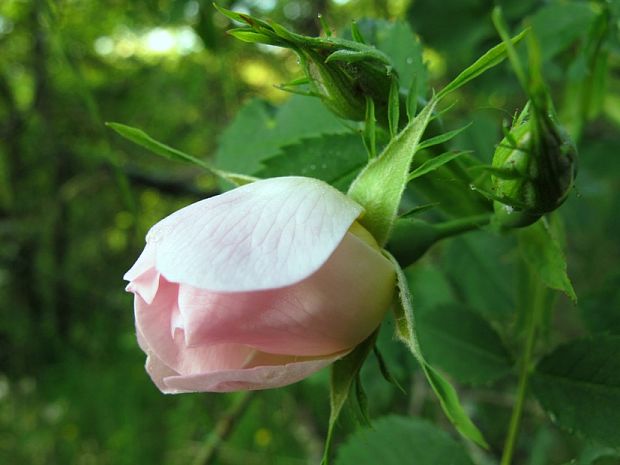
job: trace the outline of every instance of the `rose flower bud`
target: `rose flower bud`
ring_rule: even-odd
[[[557,209],[567,198],[572,188],[576,176],[577,164],[577,151],[575,145],[562,126],[558,123],[552,110],[540,104],[546,110],[540,111],[531,103],[522,112],[516,123],[497,148],[493,158],[494,175],[492,176],[493,190],[498,199],[494,203],[495,223],[503,228],[516,228],[528,226],[536,221],[543,215]]]
[[[145,250],[124,277],[130,282],[126,289],[135,294],[135,314],[138,342],[147,355],[146,368],[155,384],[164,393],[249,390],[279,387],[301,380],[347,354],[379,325],[392,300],[395,283],[394,269],[373,238],[356,220],[362,212],[362,207],[323,181],[299,177],[283,177],[258,181],[188,206],[163,219],[148,232]]]

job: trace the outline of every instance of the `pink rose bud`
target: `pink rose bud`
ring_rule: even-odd
[[[379,325],[392,300],[396,273],[369,233],[355,221],[362,212],[362,207],[323,181],[300,177],[283,177],[258,181],[188,206],[163,219],[148,232],[144,251],[124,278],[130,282],[126,289],[135,294],[135,314],[138,342],[147,355],[146,369],[161,392],[226,391],[273,388],[297,382],[347,354]]]

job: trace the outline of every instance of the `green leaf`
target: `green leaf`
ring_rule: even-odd
[[[304,138],[293,144],[284,146],[280,149],[278,154],[263,161],[264,168],[258,171],[258,176],[266,178],[271,177],[296,175],[311,177],[322,180],[343,190],[347,188],[355,174],[360,171],[367,161],[364,146],[359,135],[349,133],[345,134],[326,135],[309,138]]]
[[[394,221],[396,217],[402,194],[408,181],[408,174],[412,159],[418,148],[419,141],[427,126],[433,111],[437,103],[437,99],[432,99],[422,111],[394,138],[389,143],[380,155],[369,162],[352,184],[347,194],[365,208],[365,214],[360,221],[371,233],[382,246],[387,240]]]
[[[471,126],[472,123],[468,123],[468,124],[462,127],[439,135],[423,141],[420,145],[419,149],[421,150],[437,145],[442,144],[452,139]]]
[[[447,434],[436,426],[424,420],[417,418],[394,416],[388,416],[375,421],[371,430],[362,430],[351,436],[339,450],[336,465],[405,465],[409,464],[422,465],[473,465],[464,448]]]
[[[587,437],[613,447],[620,447],[620,429],[617,415],[620,410],[620,356],[620,336],[597,336],[596,339],[589,339],[573,341],[559,347],[540,361],[532,379],[533,392],[554,422],[571,432],[578,432]]]
[[[327,434],[325,442],[323,458],[321,464],[328,465],[335,426],[343,407],[348,399],[351,388],[358,376],[359,372],[375,343],[378,332],[378,330],[357,346],[354,350],[344,357],[336,361],[331,368],[330,399],[330,415]]]
[[[450,151],[429,159],[420,166],[410,173],[408,177],[408,181],[412,181],[412,180],[427,174],[435,170],[456,158],[462,155],[471,152],[467,151],[463,151],[455,152]]]
[[[488,322],[462,305],[457,303],[449,305],[443,305],[424,312],[418,312],[418,335],[422,349],[429,362],[447,372],[459,382],[477,385],[494,381],[508,374],[513,369],[509,354],[498,335]]]
[[[439,99],[458,89],[472,80],[501,63],[507,57],[507,49],[505,43],[500,43],[489,50],[471,65],[463,71],[452,81],[439,92],[438,97]],[[524,38],[528,31],[527,29],[511,39],[512,44],[516,44]]]
[[[514,254],[515,242],[514,235],[493,235],[483,231],[471,233],[451,240],[445,253],[442,258],[441,267],[445,272],[456,293],[461,297],[457,300],[469,308],[478,312],[489,321],[498,321],[508,324],[513,321],[516,302],[516,292],[514,284],[516,279],[514,260],[510,259]]]
[[[584,32],[588,30],[595,16],[595,12],[591,5],[586,3],[571,1],[563,1],[561,2],[553,2],[539,9],[531,19],[531,26],[542,48],[542,58],[546,61],[553,56],[565,49],[578,39],[583,36]]]
[[[421,90],[426,90],[427,76],[428,73],[422,56],[423,50],[422,44],[407,22],[403,21],[390,22],[384,21],[377,21],[373,22],[376,27],[374,38],[368,42],[374,43],[376,47],[390,57],[392,63],[398,74],[400,84],[406,89],[410,88],[412,81],[417,80],[417,89]]]
[[[481,433],[469,418],[459,400],[457,392],[449,382],[427,362],[423,355],[420,347],[410,293],[406,277],[395,258],[386,251],[383,251],[387,258],[391,260],[397,273],[397,279],[398,295],[395,299],[394,306],[397,338],[407,346],[420,365],[445,414],[460,434],[464,437],[487,449],[488,445]]]
[[[334,134],[351,132],[335,116],[324,107],[318,99],[299,96],[293,96],[276,110],[264,101],[253,100],[239,111],[232,123],[223,133],[215,157],[215,163],[218,168],[251,175],[255,175],[263,169],[262,161],[278,155],[281,147],[299,142],[301,138],[318,136],[322,134]]]
[[[596,288],[587,294],[580,296],[579,305],[584,322],[590,331],[596,333],[607,333],[620,335],[620,298],[620,270],[616,270],[608,276],[601,282],[597,282]]]
[[[237,174],[213,168],[203,161],[190,155],[157,141],[141,130],[120,123],[108,122],[106,125],[127,139],[147,149],[155,154],[171,160],[186,162],[195,164],[206,170],[215,176],[232,183],[236,185],[242,185],[258,180],[256,178],[242,174]]]
[[[547,223],[543,221],[538,222],[526,228],[519,230],[519,248],[524,259],[537,273],[542,281],[550,288],[562,291],[576,304],[577,298],[571,282],[567,274],[567,266],[563,251],[558,241],[552,234]]]

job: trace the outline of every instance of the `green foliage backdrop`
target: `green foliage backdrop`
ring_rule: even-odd
[[[250,394],[162,396],[148,379],[134,334],[131,296],[123,292],[122,276],[136,258],[147,229],[170,212],[225,188],[203,170],[157,158],[117,136],[103,122],[118,121],[140,128],[166,143],[226,170],[264,177],[293,174],[322,178],[344,191],[367,160],[362,138],[310,96],[290,96],[272,86],[296,78],[300,69],[293,54],[268,47],[244,44],[225,34],[229,22],[204,0],[115,1],[2,0],[0,10],[0,463],[31,464],[315,464],[320,460],[329,417],[328,372],[322,372],[295,386]],[[580,159],[577,185],[553,224],[554,240],[533,229],[517,235],[492,235],[482,230],[440,244],[406,272],[419,317],[420,342],[431,363],[454,380],[465,405],[490,444],[488,452],[463,443],[449,427],[413,359],[393,341],[394,321],[387,321],[377,338],[383,360],[405,393],[383,380],[378,359],[371,357],[361,372],[372,418],[382,417],[371,430],[361,429],[355,406],[349,404],[336,429],[337,465],[377,463],[387,442],[396,441],[384,463],[404,463],[415,454],[419,464],[498,464],[515,393],[517,348],[523,343],[528,322],[520,320],[518,309],[534,305],[535,285],[523,279],[523,268],[564,249],[578,304],[565,295],[547,295],[540,337],[533,351],[540,364],[534,376],[514,463],[600,465],[620,463],[620,387],[617,355],[620,348],[620,131],[620,2],[610,1],[337,0],[245,1],[217,3],[268,17],[304,34],[320,35],[319,11],[334,30],[346,37],[353,19],[368,42],[390,55],[405,87],[415,80],[421,98],[428,85],[438,90],[499,40],[489,16],[495,3],[500,3],[514,32],[529,24],[540,39],[545,71],[562,121],[578,141]],[[469,150],[489,165],[503,126],[526,99],[508,65],[501,65],[449,97],[455,108],[445,116],[445,129],[468,127],[447,144],[453,150]],[[420,191],[407,192],[405,202],[410,208],[461,191],[463,204],[446,204],[444,214],[431,210],[425,216],[433,220],[469,208],[476,213],[480,196],[449,173],[437,170],[438,176],[419,178]],[[571,293],[567,280],[541,277],[549,286]],[[603,10],[608,12],[605,41],[598,41]],[[518,248],[528,259],[526,265],[518,260]]]

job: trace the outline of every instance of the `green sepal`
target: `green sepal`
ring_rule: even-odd
[[[415,320],[410,292],[406,277],[397,260],[388,252],[384,250],[384,255],[391,261],[397,274],[397,294],[393,307],[395,315],[397,338],[407,346],[420,365],[433,391],[438,399],[443,411],[459,433],[466,438],[485,448],[489,447],[482,434],[468,416],[460,402],[455,388],[434,368],[427,362],[423,355],[417,338]]]
[[[462,151],[454,152],[450,151],[441,154],[428,160],[409,174],[408,179],[410,181],[414,179],[418,178],[427,174],[434,171],[449,162],[463,155],[472,152],[468,151]]]
[[[204,161],[155,140],[142,130],[119,123],[107,122],[106,125],[128,140],[147,149],[155,154],[171,160],[180,161],[197,165],[206,170],[213,175],[239,186],[256,181],[258,178],[246,175],[227,172],[212,167]]]
[[[330,416],[328,424],[328,431],[325,441],[323,458],[320,465],[328,465],[335,426],[342,410],[349,396],[352,387],[355,382],[364,363],[375,343],[379,331],[377,330],[360,344],[351,352],[342,358],[333,363],[331,368],[330,391]]]
[[[364,144],[367,150],[370,159],[374,159],[376,156],[376,125],[375,106],[374,102],[371,98],[367,97],[366,102],[366,110],[365,123],[363,137]]]
[[[351,25],[351,34],[354,40],[359,43],[364,44],[365,44],[365,40],[359,28],[358,24],[354,21],[353,21]]]
[[[393,376],[388,366],[379,349],[376,344],[373,348],[373,352],[377,360],[378,365],[381,373],[384,379],[388,382],[396,387],[404,394],[406,394],[405,390],[400,384],[397,379]]]
[[[394,138],[390,142],[379,156],[371,160],[354,181],[351,185],[348,193],[350,197],[364,207],[365,213],[358,221],[372,234],[379,244],[383,245],[387,242],[391,228],[396,217],[402,194],[408,181],[409,170],[413,157],[418,149],[419,142],[437,104],[437,99],[433,98],[419,114]]]
[[[399,81],[397,76],[393,76],[391,82],[390,91],[388,101],[388,123],[390,135],[391,139],[396,136],[398,132],[400,117],[400,102]]]
[[[466,125],[462,127],[433,137],[423,141],[420,145],[419,150],[425,149],[437,145],[442,144],[451,140],[465,130],[470,127],[472,123],[471,122]]]
[[[249,43],[260,43],[272,45],[277,45],[277,42],[273,41],[269,35],[263,34],[255,32],[248,28],[237,28],[226,31],[226,33],[244,42]]]
[[[507,47],[505,43],[500,43],[489,50],[471,65],[463,71],[445,87],[439,92],[438,97],[441,98],[458,89],[485,72],[501,63],[507,56]],[[526,35],[530,29],[526,29],[510,40],[511,46],[519,43]]]

